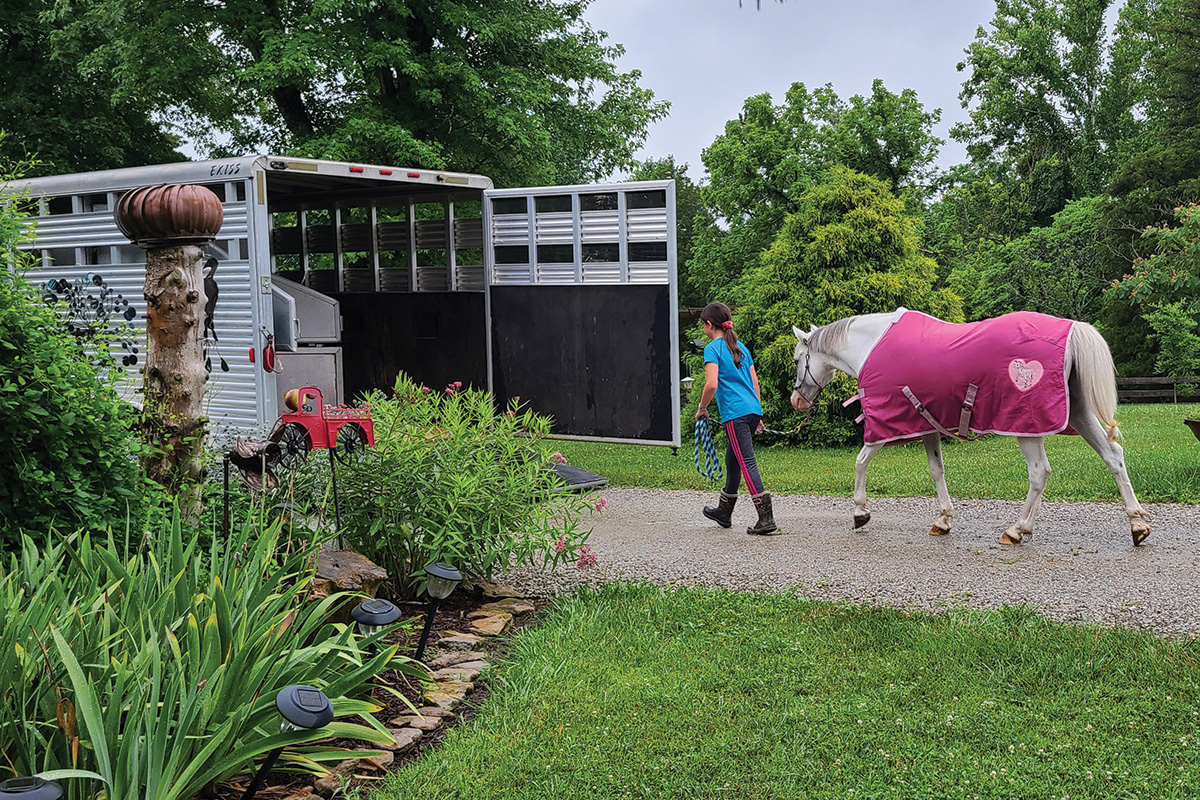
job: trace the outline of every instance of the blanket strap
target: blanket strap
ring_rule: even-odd
[[[918,399],[906,384],[901,390],[910,401],[917,412],[936,430],[943,435],[956,439],[966,441],[981,438],[970,433],[969,424],[978,389],[977,385],[969,384],[963,404],[960,416],[958,433],[948,430],[939,423]]]
[[[864,396],[861,391],[859,392],[842,403],[843,408],[847,407],[855,402],[860,402]],[[864,422],[865,416],[865,412],[858,415],[855,420],[856,424]]]
[[[970,430],[969,426],[974,404],[978,391],[979,386],[969,383],[960,414],[959,427],[958,433],[960,438],[965,440],[971,438]]]

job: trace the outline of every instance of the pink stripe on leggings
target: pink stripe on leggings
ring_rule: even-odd
[[[737,436],[734,427],[734,423],[731,421],[725,424],[729,444],[733,451],[738,462],[743,478],[752,497],[756,496],[759,494],[752,480],[741,451]]]

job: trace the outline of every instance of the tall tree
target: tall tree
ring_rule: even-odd
[[[771,243],[787,215],[797,210],[797,199],[836,165],[849,165],[880,178],[903,193],[924,186],[941,141],[930,132],[941,111],[927,112],[910,89],[894,95],[876,80],[870,97],[853,96],[847,104],[827,85],[810,91],[803,83],[793,83],[780,106],[774,105],[768,93],[746,99],[739,117],[726,123],[724,131],[701,155],[710,180],[702,191],[705,218],[696,233],[696,255],[689,274],[697,290],[708,299],[728,298],[728,289],[734,280],[757,263],[760,255]]]
[[[1151,245],[1172,240],[1170,236],[1142,236],[1146,228],[1172,229],[1180,224],[1175,215],[1179,207],[1200,202],[1200,0],[1164,0],[1154,19],[1154,49],[1148,61],[1149,84],[1154,87],[1147,111],[1147,131],[1136,154],[1119,168],[1109,188],[1110,198],[1105,210],[1111,238],[1108,260],[1113,277],[1142,272],[1140,260],[1155,253]],[[1170,340],[1156,333],[1161,326],[1179,328],[1174,319],[1166,319],[1160,309],[1172,302],[1144,303],[1146,293],[1112,292],[1105,323],[1117,362],[1129,374],[1146,374],[1163,364],[1161,347]],[[1186,303],[1175,311],[1200,321],[1200,309]],[[1136,286],[1136,282],[1125,281],[1124,287]],[[1154,264],[1170,263],[1160,257]]]
[[[117,75],[119,92],[139,95],[162,113],[172,109],[207,153],[271,150],[311,156],[482,172],[501,185],[588,181],[630,166],[650,123],[666,115],[668,106],[639,85],[639,72],[619,72],[613,63],[624,52],[582,19],[590,0],[381,0],[365,4],[354,0],[230,0],[218,4],[203,0],[61,0],[59,8],[87,10],[68,30],[121,26],[123,37],[98,49],[85,63]]]
[[[951,136],[965,143],[976,165],[997,161],[1014,165],[1022,179],[1038,185],[1029,193],[1045,197],[1037,209],[1037,223],[1045,225],[1069,200],[1099,194],[1122,156],[1130,152],[1139,130],[1138,114],[1144,97],[1143,66],[1151,44],[1147,35],[1156,0],[1127,0],[1110,32],[1104,20],[1114,0],[996,0],[996,12],[989,29],[980,28],[957,69],[969,73],[959,96],[965,108],[971,108],[970,121],[952,127]]]
[[[922,197],[929,192],[934,178],[934,164],[943,141],[933,135],[932,130],[941,120],[941,109],[926,111],[913,89],[904,89],[899,95],[888,92],[882,80],[875,79],[870,97],[855,95],[840,116],[839,125],[842,136],[837,160],[846,166],[886,181],[894,194],[916,189]]]
[[[151,111],[134,96],[116,96],[113,75],[87,65],[89,53],[107,44],[106,29],[80,27],[70,36],[61,35],[61,25],[46,21],[55,4],[47,0],[0,0],[0,128],[10,134],[0,140],[0,162],[22,160],[29,154],[38,159],[26,174],[31,176],[181,160],[185,157],[174,150],[179,141],[162,130],[151,118]],[[66,11],[59,20],[72,19]]]
[[[1155,89],[1148,107],[1148,130],[1143,148],[1120,168],[1109,187],[1115,201],[1110,208],[1110,218],[1114,224],[1125,229],[1127,242],[1138,240],[1145,226],[1173,221],[1175,208],[1200,201],[1200,0],[1165,0],[1155,28],[1156,49],[1149,61],[1150,80]],[[1127,258],[1135,257],[1135,248],[1127,249]]]

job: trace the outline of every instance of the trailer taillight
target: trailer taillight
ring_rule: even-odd
[[[352,166],[348,169],[353,173],[363,173],[364,171],[363,167],[356,166]]]
[[[413,178],[418,178],[422,175],[418,172],[408,172],[406,177]]]
[[[392,175],[392,170],[388,169],[380,169],[380,174],[383,175]]]

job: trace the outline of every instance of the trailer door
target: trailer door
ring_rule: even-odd
[[[501,404],[518,397],[523,406],[552,417],[556,436],[679,446],[680,440],[679,365],[674,181],[654,181],[605,185],[487,190],[484,203],[489,388]]]

